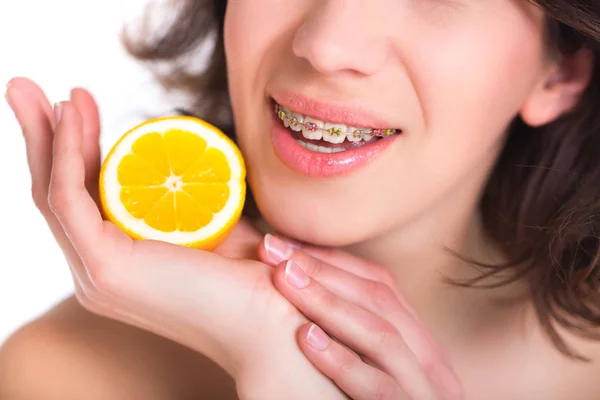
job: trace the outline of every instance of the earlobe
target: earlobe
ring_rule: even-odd
[[[524,122],[533,127],[538,127],[553,122],[576,107],[580,101],[583,94],[589,85],[593,76],[595,62],[594,55],[589,49],[581,49],[574,54],[563,57],[557,62],[544,80],[533,91],[522,107],[520,115]]]

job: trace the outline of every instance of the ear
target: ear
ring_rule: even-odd
[[[571,110],[578,105],[583,94],[589,85],[593,75],[595,61],[593,52],[587,49],[581,49],[574,54],[568,56],[564,55],[550,65],[548,71],[521,108],[521,117],[526,124],[534,127],[538,127],[552,122]]]

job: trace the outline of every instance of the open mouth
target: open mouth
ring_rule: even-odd
[[[376,126],[386,123],[373,115],[358,108],[349,108],[337,105],[330,105],[290,92],[281,92],[276,95],[284,100],[280,102],[271,98],[271,137],[275,153],[284,164],[294,171],[310,177],[325,178],[339,177],[356,171],[373,162],[404,135],[402,130]],[[302,114],[293,109],[302,110]]]
[[[388,128],[368,128],[348,126],[343,124],[331,123],[312,118],[295,112],[273,101],[274,110],[277,117],[290,132],[293,139],[304,148],[313,152],[322,153],[335,153],[342,152],[370,145],[377,141],[395,136],[402,133],[401,129]]]

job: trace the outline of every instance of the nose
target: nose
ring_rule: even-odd
[[[307,17],[294,36],[293,45],[293,51],[296,56],[306,59],[316,71],[328,75],[343,71],[349,71],[363,75],[372,75],[377,73],[385,64],[390,52],[390,38],[386,36],[386,28],[383,23],[384,18],[379,18],[379,7],[376,1],[356,0],[317,0],[315,9]]]

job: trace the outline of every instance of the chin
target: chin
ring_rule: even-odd
[[[376,230],[381,228],[381,224],[367,212],[357,213],[355,205],[349,203],[341,207],[336,207],[334,202],[323,201],[324,197],[312,195],[305,190],[296,191],[274,190],[267,191],[253,190],[258,208],[265,221],[278,232],[293,239],[317,245],[337,247],[346,246],[364,241],[377,234]]]

